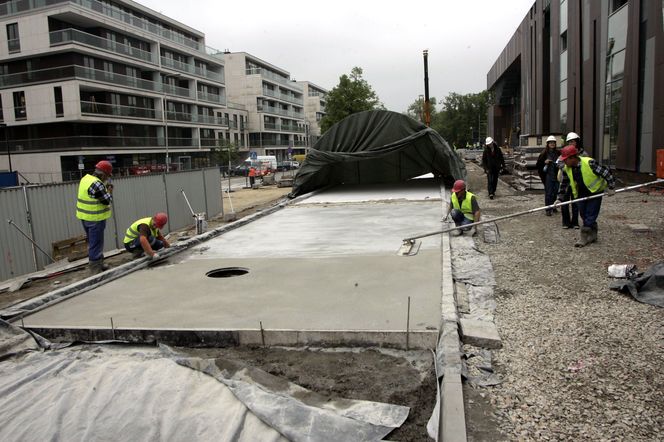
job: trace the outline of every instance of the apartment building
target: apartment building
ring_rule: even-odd
[[[315,84],[308,81],[298,81],[297,83],[301,85],[303,89],[305,119],[309,126],[309,141],[311,147],[317,142],[321,135],[320,122],[327,112],[325,111],[327,90]]]
[[[573,131],[580,134],[584,147],[591,155],[605,164],[620,169],[648,173],[656,171],[656,151],[664,147],[664,64],[664,0],[606,0],[602,1],[536,0],[487,75],[487,87],[494,92],[495,103],[489,110],[489,135],[501,140],[509,138],[512,145],[519,143],[519,135],[543,135]]]
[[[0,33],[0,117],[7,155],[0,155],[0,169],[9,170],[9,158],[14,169],[31,182],[47,182],[74,179],[101,159],[109,159],[119,173],[133,173],[138,170],[174,170],[209,165],[211,148],[219,145],[221,139],[247,146],[247,108],[242,104],[227,106],[224,61],[222,53],[206,46],[204,34],[130,0],[21,0],[0,2],[0,24],[6,31]],[[285,87],[290,93],[291,100],[302,99],[292,87]]]
[[[246,52],[225,52],[224,59],[229,101],[245,106],[248,114],[247,126],[249,134],[249,147],[259,155],[275,155],[279,161],[288,159],[289,155],[304,153],[309,146],[308,137],[309,125],[305,119],[303,86],[290,79],[290,73]]]

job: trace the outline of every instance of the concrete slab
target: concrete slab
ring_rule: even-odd
[[[651,231],[651,228],[646,225],[642,224],[628,224],[627,227],[631,229],[634,233],[646,233]]]
[[[439,184],[432,180],[418,180],[402,188],[399,198],[393,199],[395,190],[389,186],[375,186],[368,191],[348,187],[332,192],[333,196],[317,195],[317,202],[334,201],[335,204],[303,204],[293,205],[228,232],[170,260],[173,264],[139,271],[24,318],[26,327],[110,328],[111,316],[116,329],[196,329],[232,331],[256,331],[260,324],[276,338],[276,331],[300,331],[298,339],[307,333],[315,339],[333,331],[350,336],[346,340],[365,339],[360,332],[405,334],[407,315],[407,299],[411,297],[410,331],[426,335],[437,330],[440,321],[441,289],[441,257],[439,237],[425,238],[417,256],[403,257],[395,255],[402,239],[411,235],[439,229],[442,212]],[[227,278],[211,278],[204,276],[208,271],[227,267],[243,267],[249,271],[245,275]],[[395,342],[404,338],[389,338]]]
[[[462,339],[464,343],[490,349],[497,349],[502,347],[502,343],[496,326],[493,322],[461,318],[460,322]]]

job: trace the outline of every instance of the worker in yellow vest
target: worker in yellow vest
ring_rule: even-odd
[[[613,196],[615,192],[615,179],[609,169],[588,156],[580,156],[579,152],[574,145],[567,145],[561,152],[560,158],[564,163],[561,184],[558,195],[558,201],[562,202],[569,187],[574,199],[587,197],[604,193],[608,196]],[[602,197],[578,202],[579,214],[583,221],[583,225],[580,230],[579,240],[575,243],[575,247],[582,247],[597,240],[597,233],[598,229],[597,220],[600,210]]]
[[[160,212],[151,217],[142,218],[136,221],[127,229],[125,237],[123,241],[125,249],[133,254],[136,259],[144,254],[154,259],[160,258],[157,251],[170,246],[169,242],[162,236],[161,229],[167,224],[168,218],[165,213]]]
[[[446,221],[450,216],[456,224],[456,227],[474,223],[480,221],[480,209],[475,195],[466,190],[466,183],[462,180],[456,180],[453,185],[450,201],[448,207],[447,214],[443,220]],[[467,227],[455,231],[455,235],[459,235],[464,231],[469,231],[472,227]],[[473,235],[477,233],[477,225],[473,230]]]
[[[91,174],[86,174],[80,181],[78,189],[76,217],[81,220],[88,242],[88,251],[90,274],[96,274],[108,269],[103,263],[104,233],[106,221],[112,214],[112,196],[113,186],[108,182],[112,174],[112,166],[109,161],[101,160],[95,166],[95,171]]]

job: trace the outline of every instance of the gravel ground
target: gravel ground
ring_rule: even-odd
[[[496,276],[496,321],[503,343],[503,349],[494,352],[494,368],[503,381],[501,385],[485,389],[495,417],[506,440],[663,440],[664,433],[664,309],[638,302],[629,296],[608,289],[607,267],[611,264],[634,263],[640,272],[664,258],[664,195],[632,192],[603,199],[599,221],[599,242],[581,249],[572,246],[580,231],[562,229],[560,216],[547,217],[542,212],[499,222],[501,240],[497,245],[478,242],[478,248],[490,256]],[[483,215],[499,216],[544,205],[542,194],[518,193],[501,183],[495,200],[486,197],[486,179],[475,165],[469,164],[469,189],[478,195]],[[626,225],[636,223],[650,225],[652,232],[635,234]]]

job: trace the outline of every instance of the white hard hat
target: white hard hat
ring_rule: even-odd
[[[570,132],[567,134],[566,141],[567,142],[571,141],[569,140],[580,139],[580,136],[574,132]]]
[[[557,142],[557,140],[555,136],[551,135],[547,138],[546,143],[553,142]]]
[[[490,145],[494,142],[493,138],[489,137],[487,137],[485,141],[485,145]]]

